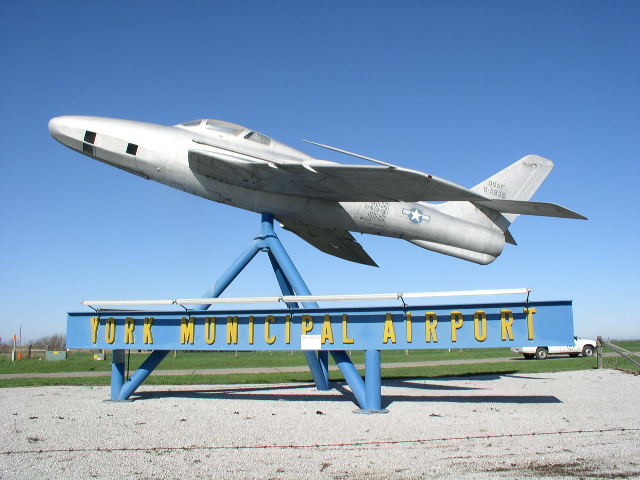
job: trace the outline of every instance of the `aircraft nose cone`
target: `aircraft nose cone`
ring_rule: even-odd
[[[54,134],[59,132],[59,129],[61,121],[61,117],[54,117],[49,121],[48,126],[51,135],[53,136]]]
[[[66,125],[65,117],[61,116],[59,117],[55,117],[50,120],[48,126],[51,136],[57,140],[62,142],[63,137],[67,130]]]
[[[48,125],[51,136],[56,140],[65,145],[71,148],[77,148],[82,146],[82,140],[88,125],[88,117],[74,116],[59,116],[51,119]]]

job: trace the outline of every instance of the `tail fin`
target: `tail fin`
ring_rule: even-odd
[[[501,171],[490,177],[474,187],[470,190],[480,193],[492,199],[525,201],[530,200],[552,170],[554,165],[551,160],[535,155],[529,155],[510,165]],[[502,214],[511,224],[517,218],[518,214]]]
[[[510,165],[504,169],[470,189],[491,199],[502,200],[511,200],[526,201],[530,199],[552,170],[553,162],[545,158],[534,155],[528,155]],[[447,202],[439,205],[439,209],[445,213],[477,223],[492,227],[497,226],[504,232],[506,241],[515,245],[515,241],[508,230],[509,226],[519,215],[512,213],[502,213],[482,205],[468,202]]]

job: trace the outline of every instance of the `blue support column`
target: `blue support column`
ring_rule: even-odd
[[[125,380],[125,350],[112,350],[112,364],[111,387],[111,400],[119,400],[120,393]]]
[[[203,298],[217,298],[261,250],[267,251],[278,282],[284,295],[312,295],[273,229],[273,215],[263,212],[261,220],[261,231],[252,241],[248,247],[207,291]],[[377,368],[375,357],[369,360],[369,352],[367,352],[367,385],[365,383],[345,351],[332,351],[331,354],[345,378],[362,410],[379,411],[381,402],[380,397],[380,368],[379,351],[377,351]],[[124,350],[114,350],[112,365],[112,387],[111,396],[112,400],[127,400],[167,355],[169,351],[161,350],[153,351],[144,363],[133,375],[130,381],[125,383],[125,363]],[[304,351],[317,388],[323,390],[329,390],[328,351]],[[317,302],[301,302],[305,308],[318,308]],[[197,309],[205,310],[209,308],[210,304],[198,305]],[[287,304],[293,308],[298,304]],[[371,365],[371,374],[369,374],[369,365]]]
[[[326,374],[314,351],[305,351],[305,356],[317,389],[321,391],[325,391],[330,389],[328,378],[328,374]]]
[[[208,290],[204,293],[203,298],[218,298],[223,292],[235,279],[239,274],[251,261],[262,248],[260,238],[255,238],[246,249]],[[211,305],[209,304],[196,305],[194,309],[201,310],[207,310]]]
[[[385,413],[388,411],[382,408],[381,383],[381,352],[378,350],[367,350],[365,355],[365,365],[366,371],[365,375],[366,393],[366,398],[367,404],[365,410],[372,413]]]
[[[329,364],[328,366],[329,358],[329,351],[319,351],[317,355],[318,361],[323,373],[323,377],[327,379],[327,389],[329,389]]]
[[[294,295],[295,293],[283,270],[281,268],[272,252],[268,250],[268,254],[270,262],[274,271],[275,276],[280,288],[283,295]],[[287,302],[286,304],[288,308],[298,308],[298,303],[294,302]]]
[[[365,384],[358,371],[346,352],[342,351],[331,351],[331,355],[348,383],[355,397],[357,402],[362,410],[367,410],[367,400]]]
[[[273,229],[273,217],[269,214],[262,214],[262,231],[266,247],[270,250],[292,289],[298,295],[312,295],[308,288],[297,269],[293,263]],[[318,308],[317,302],[302,302],[303,306],[310,308]]]
[[[113,354],[114,358],[112,368],[112,389],[111,396],[112,400],[125,400],[129,398],[142,383],[152,372],[166,356],[168,352],[163,350],[153,351],[140,368],[135,372],[130,381],[125,383],[124,374],[125,365],[124,362],[124,350],[114,350]],[[205,293],[204,298],[214,298],[219,296],[248,264],[262,248],[262,238],[256,237],[234,262],[212,286]],[[205,310],[209,308],[211,304],[204,304],[196,307],[198,309]],[[116,356],[118,360],[116,363]]]
[[[273,217],[269,214],[262,214],[262,231],[265,236],[265,241],[270,251],[277,262],[291,288],[299,295],[312,295],[300,274],[288,255],[273,229]],[[367,411],[367,400],[364,382],[346,352],[342,351],[332,351],[331,353],[362,409]],[[328,357],[327,352],[319,352],[317,357],[309,352],[305,352],[311,370],[318,389],[328,389]],[[317,302],[303,302],[303,306],[310,308],[318,308]],[[321,388],[318,381],[321,374],[325,381],[326,388]]]
[[[262,214],[262,228],[261,233],[267,246],[270,261],[283,295],[311,295],[310,291],[279,240],[273,229],[273,217],[269,214]],[[323,391],[329,390],[328,356],[326,352],[320,352],[316,355],[314,351],[305,351],[305,356],[317,389]],[[317,302],[303,302],[304,307],[318,308]],[[293,308],[297,307],[297,303],[292,304],[286,303],[289,307]]]
[[[118,395],[118,400],[125,400],[129,398],[142,383],[168,354],[170,350],[154,350],[141,366],[134,373],[129,381],[126,382],[121,388]]]

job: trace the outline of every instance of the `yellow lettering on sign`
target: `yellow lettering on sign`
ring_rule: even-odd
[[[239,321],[238,316],[227,316],[227,345],[232,343],[237,344],[239,335]]]
[[[354,344],[354,339],[348,337],[348,315],[343,313],[342,318],[342,324],[343,340],[343,344]]]
[[[314,324],[313,317],[309,315],[302,315],[301,319],[302,323],[301,326],[302,335],[307,334],[311,331],[312,331]]]
[[[291,315],[286,315],[285,320],[285,342],[286,344],[290,344],[291,338]]]
[[[216,317],[205,317],[205,340],[208,345],[210,345],[214,343],[216,339]]]
[[[135,343],[134,335],[135,325],[135,319],[128,316],[125,320],[125,343],[127,344],[131,344]]]
[[[501,312],[501,336],[503,341],[508,340],[514,340],[513,330],[514,316],[513,312],[507,309],[503,309]]]
[[[407,311],[406,316],[406,330],[407,342],[410,343],[412,342],[412,313]]]
[[[92,343],[97,343],[97,340],[98,330],[100,322],[100,318],[98,317],[93,317],[91,318],[92,332]]]
[[[396,343],[396,335],[395,328],[393,322],[392,315],[387,312],[385,321],[383,337],[383,343],[388,343],[389,339],[392,343]]]
[[[182,317],[181,326],[181,343],[183,344],[187,343],[194,344],[195,336],[195,319],[193,318]]]
[[[254,316],[249,316],[249,344],[253,345],[254,343],[254,335],[255,325]],[[265,322],[265,332],[268,327],[266,321]]]
[[[457,331],[462,327],[464,323],[464,319],[463,314],[459,311],[451,311],[451,338],[452,342],[457,342]]]
[[[276,342],[276,338],[275,336],[271,336],[270,332],[270,328],[271,324],[276,322],[277,321],[276,317],[272,315],[268,315],[265,319],[265,342],[270,345]]]
[[[474,327],[475,339],[480,342],[486,341],[487,336],[487,319],[486,312],[481,310],[477,310],[474,315]]]
[[[105,335],[105,339],[107,343],[112,344],[115,342],[116,334],[116,322],[114,318],[108,318],[106,321]]]
[[[153,344],[154,342],[152,331],[152,327],[154,322],[154,318],[152,317],[145,317],[144,319],[143,342],[146,344]]]
[[[534,340],[535,337],[534,332],[534,316],[538,309],[534,308],[526,308],[525,307],[524,312],[527,316],[528,338],[530,340]]]
[[[433,312],[426,312],[425,317],[425,339],[429,344],[432,340],[436,344],[438,341],[437,332],[436,330],[438,322],[438,316]]]
[[[328,340],[330,344],[334,344],[334,337],[330,315],[325,314],[324,318],[322,334],[321,340],[322,344],[325,344]]]

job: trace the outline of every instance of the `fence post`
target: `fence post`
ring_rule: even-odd
[[[602,339],[600,335],[599,337],[598,335],[596,344],[597,360],[597,368],[602,370],[603,366],[603,360],[602,343]]]

